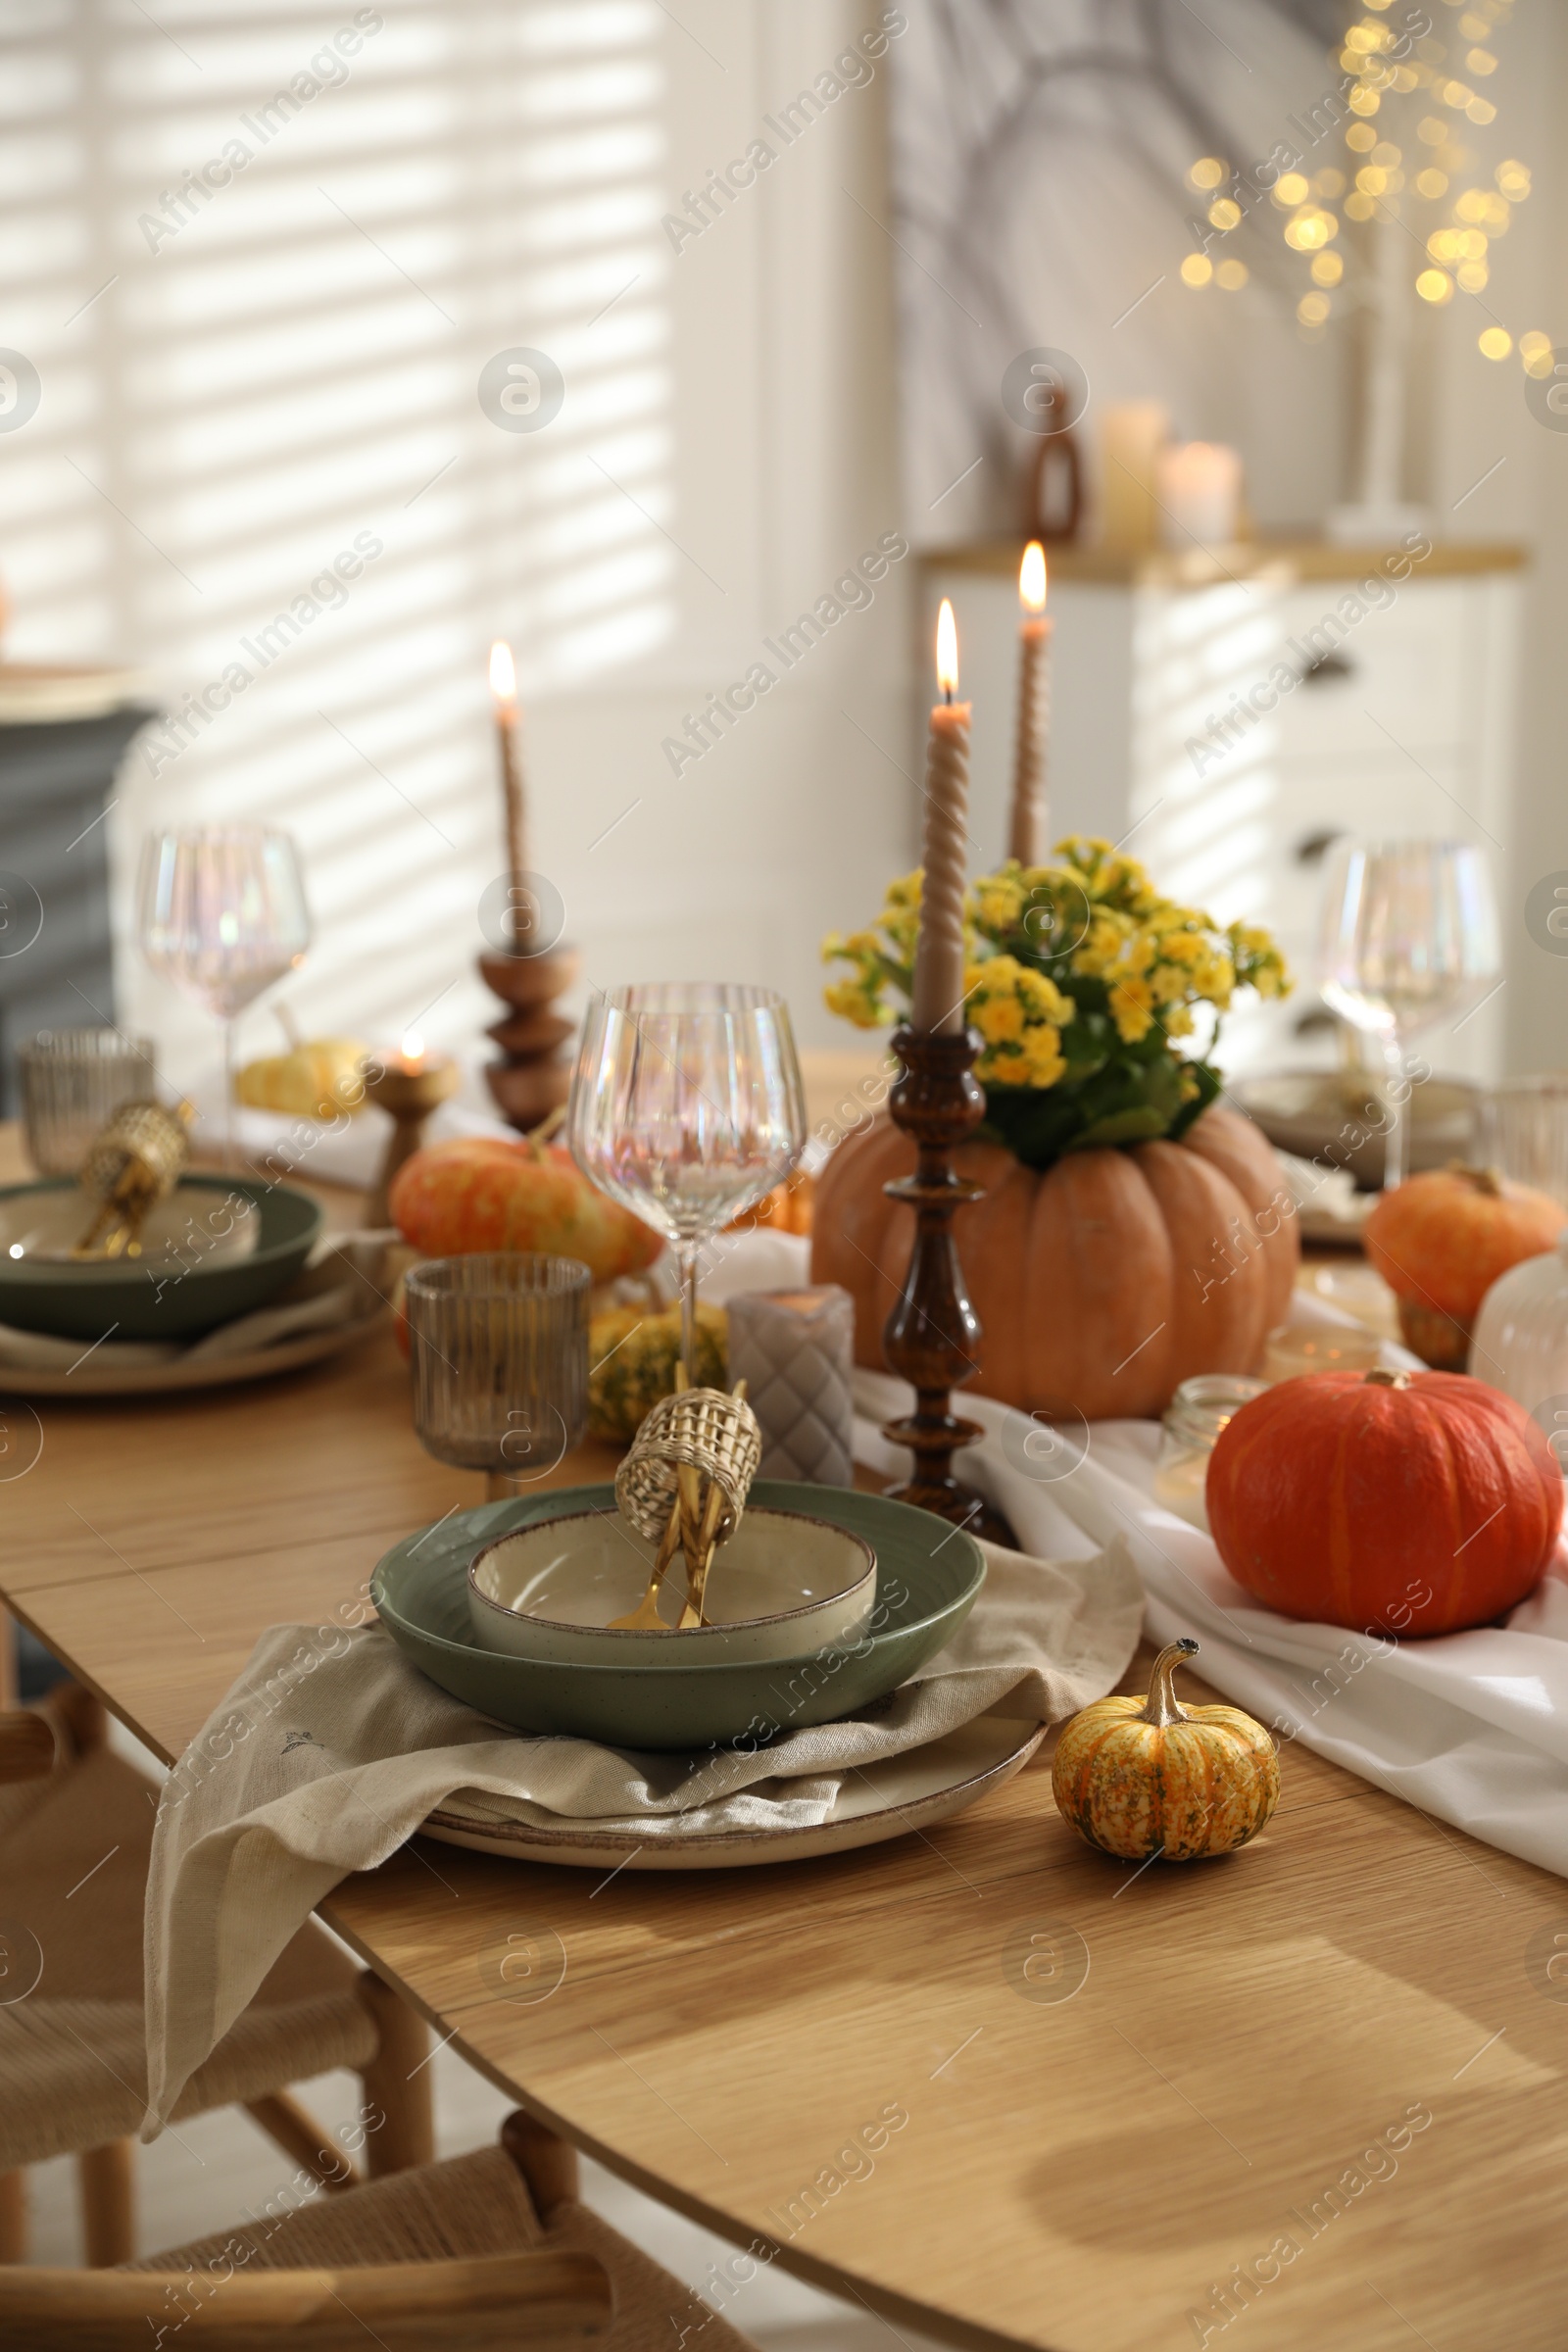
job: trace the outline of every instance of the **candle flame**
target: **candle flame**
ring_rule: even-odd
[[[416,1062],[422,1058],[424,1049],[421,1032],[411,1030],[404,1035],[400,1050],[401,1057],[407,1062]]]
[[[954,611],[950,600],[944,598],[940,606],[936,643],[937,683],[950,703],[957,691],[958,673],[957,640]]]
[[[1044,612],[1047,600],[1048,576],[1044,548],[1040,541],[1034,540],[1027,546],[1020,565],[1019,582],[1019,600],[1027,612],[1038,614]]]
[[[515,700],[516,692],[515,668],[511,648],[505,641],[497,640],[492,645],[489,662],[489,683],[491,692],[498,702],[511,703]]]

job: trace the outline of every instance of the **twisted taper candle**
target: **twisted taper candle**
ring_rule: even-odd
[[[952,1035],[964,1028],[964,960],[963,906],[966,873],[966,831],[970,706],[964,702],[934,706],[931,714],[925,793],[922,903],[911,994],[911,1026],[925,1034]]]
[[[1026,618],[1020,629],[1020,667],[1008,854],[1026,867],[1045,864],[1049,852],[1049,830],[1046,754],[1050,723],[1050,645],[1053,622],[1043,615]]]

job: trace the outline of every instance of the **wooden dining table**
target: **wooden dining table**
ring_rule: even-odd
[[[772,2261],[886,2319],[960,2345],[1132,2352],[1237,2341],[1256,2352],[1455,2352],[1561,2347],[1568,2187],[1568,1888],[1331,1765],[1298,1740],[1286,1747],[1280,1809],[1255,1844],[1225,1861],[1134,1869],[1089,1851],[1054,1811],[1047,1747],[1021,1775],[950,1823],[866,1849],[780,1866],[672,1875],[507,1863],[415,1838],[380,1869],[341,1884],[320,1914],[481,2073],[574,2145],[734,2244],[730,2267],[702,2283],[744,2332],[750,2277]],[[162,1759],[173,1761],[219,1705],[264,1626],[352,1615],[380,1554],[411,1531],[480,1499],[478,1479],[426,1457],[411,1427],[408,1372],[384,1327],[339,1357],[287,1378],[143,1401],[5,1401],[0,1486],[0,1599]],[[564,1962],[549,1997],[503,1969],[496,1957],[521,1949]],[[555,1484],[607,1476],[614,1457],[590,1446],[560,1464]],[[701,2352],[703,2304],[695,2300],[684,2344]]]

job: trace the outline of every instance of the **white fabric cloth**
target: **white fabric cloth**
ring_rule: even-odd
[[[964,1392],[956,1408],[986,1427],[988,1438],[961,1457],[962,1475],[1006,1515],[1023,1544],[1055,1559],[1094,1554],[1115,1535],[1127,1540],[1146,1590],[1146,1632],[1160,1643],[1190,1634],[1201,1643],[1197,1673],[1274,1730],[1286,1754],[1296,1739],[1366,1780],[1508,1852],[1568,1877],[1568,1540],[1540,1588],[1511,1613],[1505,1625],[1427,1640],[1395,1641],[1288,1618],[1260,1606],[1230,1578],[1210,1538],[1153,1500],[1159,1425],[1139,1420],[1089,1424],[1064,1450],[1061,1476],[1031,1476],[1021,1441],[1032,1427],[1022,1413]],[[908,1389],[885,1375],[857,1370],[857,1459],[891,1469],[908,1458],[879,1436],[880,1423],[908,1408]],[[1414,1363],[1401,1349],[1388,1348],[1391,1360]]]
[[[765,1749],[748,1742],[675,1756],[612,1749],[586,1740],[508,1735],[422,1677],[380,1629],[273,1627],[170,1779],[159,1807],[147,1891],[145,1960],[149,2106],[142,2137],[155,2137],[184,2085],[251,1998],[273,1961],[317,1903],[347,1874],[379,1866],[443,1802],[463,1790],[466,1805],[537,1826],[582,1821],[637,1843],[668,1837],[675,1821],[714,1829],[808,1826],[829,1819],[844,1777],[858,1767],[929,1743],[988,1711],[1032,1722],[1060,1720],[1113,1688],[1137,1646],[1144,1599],[1127,1545],[1117,1538],[1066,1567],[987,1546],[987,1585],[964,1625],[912,1683],[848,1720],[785,1734]]]

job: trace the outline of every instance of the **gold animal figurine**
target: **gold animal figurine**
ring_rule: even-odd
[[[141,1229],[150,1210],[173,1190],[188,1161],[189,1150],[187,1127],[193,1108],[183,1101],[175,1111],[151,1099],[122,1103],[89,1150],[80,1174],[81,1187],[96,1203],[91,1222],[71,1254],[76,1260],[139,1256]]]
[[[706,1587],[716,1547],[735,1533],[760,1457],[760,1430],[746,1400],[744,1380],[728,1397],[718,1390],[689,1388],[684,1366],[677,1366],[677,1393],[661,1400],[646,1417],[616,1475],[617,1503],[624,1517],[648,1542],[658,1541],[659,1549],[642,1601],[634,1612],[611,1622],[615,1630],[693,1630],[705,1624]],[[687,1592],[677,1628],[666,1629],[657,1610],[658,1594],[678,1546],[685,1554]]]

